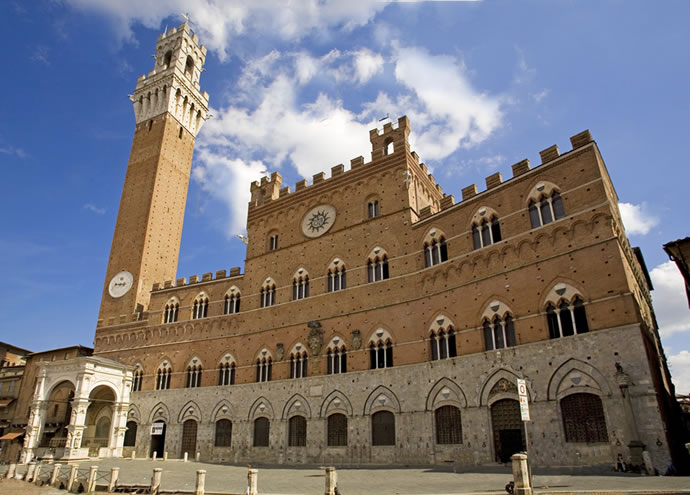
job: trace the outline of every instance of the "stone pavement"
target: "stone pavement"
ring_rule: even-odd
[[[343,495],[441,495],[480,493],[505,493],[504,487],[513,478],[509,466],[491,465],[456,472],[449,466],[397,468],[387,467],[337,467],[339,492]],[[99,473],[109,472],[111,467],[120,467],[120,483],[149,485],[154,466],[162,469],[162,490],[194,490],[196,469],[206,469],[206,491],[235,494],[244,494],[246,490],[247,466],[226,465],[176,460],[161,461],[120,459],[104,459],[80,462],[80,468],[92,465],[99,465]],[[616,473],[606,468],[557,469],[537,469],[534,474],[535,493],[583,493],[618,492],[637,493],[659,491],[666,493],[690,493],[690,477],[651,477],[632,474]],[[320,495],[324,493],[325,473],[319,466],[255,466],[258,470],[258,486],[260,495]],[[18,466],[18,472],[23,473],[26,466]],[[0,473],[6,472],[6,466],[0,466]]]

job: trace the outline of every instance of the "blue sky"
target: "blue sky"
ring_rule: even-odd
[[[413,146],[447,192],[459,198],[461,188],[475,182],[482,190],[485,177],[499,170],[509,178],[510,165],[526,157],[538,165],[539,151],[553,144],[569,150],[568,137],[589,128],[602,152],[618,194],[631,243],[642,248],[655,285],[655,307],[675,380],[681,392],[690,393],[690,314],[678,272],[661,249],[664,243],[688,235],[686,184],[690,180],[685,150],[690,104],[686,87],[690,74],[689,2],[577,1],[390,2],[369,0],[295,2],[290,10],[278,1],[160,0],[143,7],[139,0],[38,0],[34,2],[3,1],[0,34],[5,47],[0,85],[4,96],[0,122],[0,162],[5,186],[0,201],[0,302],[3,316],[0,339],[33,350],[92,342],[109,250],[134,127],[134,115],[127,95],[133,92],[137,76],[150,71],[157,34],[182,22],[181,11],[190,12],[193,27],[210,51],[200,85],[211,94],[212,116],[198,137],[186,213],[178,274],[183,277],[243,265],[244,247],[234,234],[242,233],[250,182],[266,171],[279,170],[287,185],[360,155],[369,156],[368,131],[383,117],[410,116]]]

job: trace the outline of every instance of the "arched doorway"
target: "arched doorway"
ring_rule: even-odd
[[[110,447],[110,442],[112,426],[112,421],[115,399],[115,394],[113,390],[106,386],[98,386],[92,390],[89,396],[89,404],[86,415],[84,439],[83,446],[89,448],[89,457],[99,456],[99,449]]]
[[[155,451],[157,458],[162,458],[164,454],[166,433],[166,423],[162,421],[157,421],[152,424],[151,433],[151,446],[149,455],[152,456]]]
[[[491,405],[491,414],[496,460],[505,463],[510,461],[510,457],[514,454],[525,450],[525,441],[523,423],[521,419],[519,401],[512,399],[501,399]]]
[[[181,451],[183,456],[186,451],[190,457],[194,456],[196,451],[197,429],[197,422],[192,419],[187,419],[183,424],[182,442],[182,446]]]
[[[38,447],[57,448],[64,448],[66,443],[67,431],[69,424],[71,415],[72,407],[71,403],[74,397],[75,387],[70,381],[63,381],[55,386],[50,393],[44,418],[43,431]]]

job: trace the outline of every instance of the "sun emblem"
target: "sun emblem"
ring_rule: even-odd
[[[324,210],[319,210],[314,212],[308,222],[308,227],[311,232],[317,233],[328,226],[329,220],[328,212]]]

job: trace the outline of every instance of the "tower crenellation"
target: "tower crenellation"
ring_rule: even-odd
[[[198,37],[190,31],[189,25],[185,22],[178,29],[173,28],[168,32],[160,35],[157,42],[154,68],[147,74],[139,77],[134,94],[131,97],[134,107],[136,123],[139,124],[167,112],[174,116],[183,127],[195,137],[208,116],[209,94],[200,90],[200,77],[205,61],[207,51],[204,45],[198,45]]]

